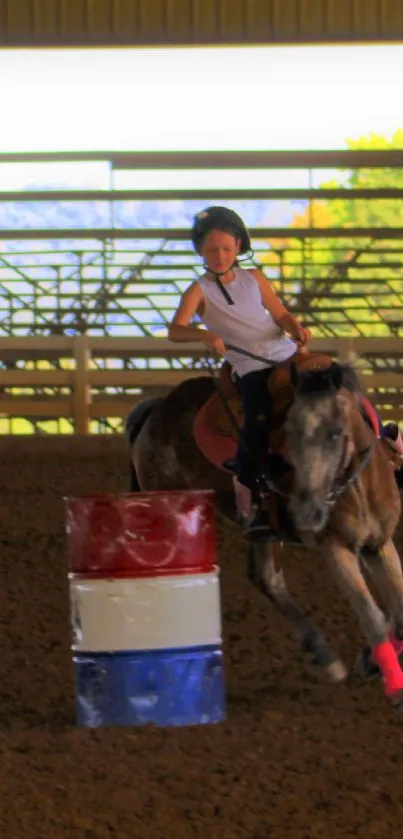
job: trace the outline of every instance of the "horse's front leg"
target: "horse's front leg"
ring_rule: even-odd
[[[323,670],[330,681],[339,682],[346,678],[347,672],[342,662],[334,653],[323,634],[311,621],[303,609],[288,591],[281,566],[282,545],[277,542],[262,541],[251,542],[250,549],[248,575],[250,579],[274,604],[291,625],[304,653],[308,654],[313,665]]]
[[[403,576],[402,567],[399,555],[392,540],[390,538],[383,547],[378,550],[364,549],[361,554],[365,567],[370,574],[387,605],[391,622],[389,637],[399,656],[403,653]],[[372,658],[372,652],[370,647],[366,647],[357,660],[356,669],[359,674],[366,678],[372,678],[380,675],[379,669]]]
[[[342,543],[335,539],[329,539],[324,546],[328,558],[342,590],[347,595],[359,621],[366,640],[371,650],[371,657],[381,672],[384,684],[385,694],[397,705],[403,705],[403,673],[401,669],[396,648],[390,637],[388,621],[382,611],[376,603],[366,583],[361,568],[359,558]]]
[[[392,623],[391,637],[399,653],[403,652],[403,573],[400,558],[393,541],[389,539],[377,552],[364,552],[363,557],[367,564],[380,591],[384,593]]]

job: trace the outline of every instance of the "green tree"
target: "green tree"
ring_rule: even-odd
[[[354,335],[375,336],[398,334],[399,326],[403,319],[403,240],[353,239],[348,237],[348,229],[354,227],[390,227],[403,226],[403,202],[398,199],[339,199],[315,200],[301,213],[295,216],[291,224],[293,228],[320,227],[340,227],[346,229],[346,237],[342,239],[301,241],[286,238],[281,242],[271,242],[272,249],[264,260],[269,267],[277,266],[277,284],[285,299],[298,311],[309,313],[315,335],[336,334],[342,336]],[[378,189],[384,187],[403,188],[403,169],[362,169],[341,173],[340,179],[321,183],[322,188],[367,188]],[[403,130],[398,130],[390,140],[375,134],[346,142],[349,149],[403,149]]]

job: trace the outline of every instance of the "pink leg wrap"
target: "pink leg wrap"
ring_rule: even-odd
[[[398,656],[403,653],[403,640],[402,640],[398,638],[391,632],[389,634],[389,639],[395,651]]]
[[[400,667],[396,651],[390,640],[377,645],[372,648],[372,658],[378,666],[382,674],[384,684],[385,694],[391,698],[403,689],[403,673]]]

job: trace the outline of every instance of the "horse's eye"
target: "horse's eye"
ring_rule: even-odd
[[[342,429],[334,427],[329,430],[328,435],[329,440],[336,442],[338,440],[339,440],[342,434]]]

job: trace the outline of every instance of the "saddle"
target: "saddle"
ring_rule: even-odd
[[[236,429],[242,430],[243,424],[243,412],[237,384],[233,377],[231,365],[225,360],[219,371],[219,393],[214,394],[202,407],[196,415],[193,428],[195,442],[199,449],[208,460],[219,469],[233,473],[238,440]],[[303,352],[297,353],[285,362],[279,364],[272,372],[268,385],[273,401],[273,407],[269,440],[269,449],[272,454],[284,455],[284,425],[288,410],[293,401],[293,390],[291,378],[291,364],[295,365],[298,372],[304,372],[315,369],[325,369],[331,366],[333,360],[326,354]]]

